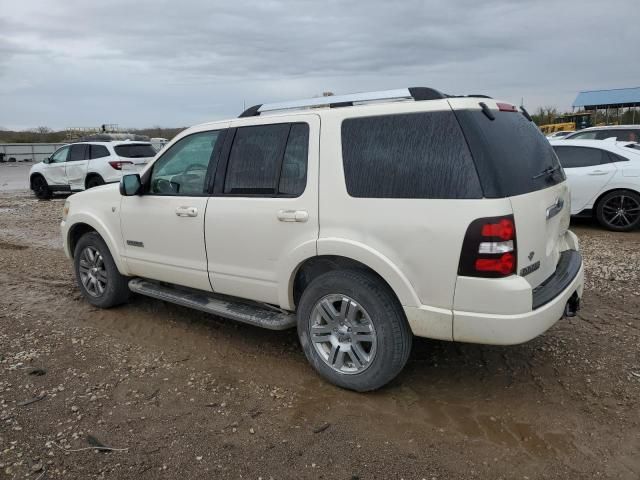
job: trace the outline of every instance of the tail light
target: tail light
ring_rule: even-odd
[[[473,221],[468,227],[463,244],[458,271],[459,275],[477,277],[499,278],[514,274],[517,270],[517,246],[515,225],[513,215],[483,218]]]
[[[517,108],[513,105],[507,103],[497,102],[497,106],[499,111],[512,112],[518,112]]]
[[[133,164],[133,162],[129,161],[123,161],[119,160],[117,161],[110,161],[108,162],[112,168],[116,169],[117,170],[121,170],[123,165],[128,164]]]

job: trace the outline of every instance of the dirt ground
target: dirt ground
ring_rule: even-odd
[[[573,226],[582,243],[587,267],[587,286],[580,316],[562,320],[540,337],[521,346],[493,347],[416,339],[410,361],[398,379],[377,393],[359,394],[338,389],[321,380],[305,361],[294,332],[267,332],[143,297],[134,297],[129,305],[110,310],[96,310],[80,298],[69,262],[62,253],[58,225],[64,200],[38,201],[26,191],[0,192],[0,478],[67,479],[109,478],[136,479],[246,478],[251,479],[523,479],[640,478],[640,232],[626,234],[610,233],[587,221]],[[91,447],[99,443],[119,450],[99,452]]]

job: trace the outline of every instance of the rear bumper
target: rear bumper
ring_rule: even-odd
[[[559,263],[556,273],[540,287],[532,291],[533,302],[537,307],[525,313],[517,314],[492,314],[453,310],[453,336],[455,341],[499,345],[519,344],[531,340],[544,332],[557,322],[563,315],[567,304],[575,293],[580,299],[583,293],[584,269],[580,255],[574,251],[577,257],[573,254],[568,254],[566,265]]]

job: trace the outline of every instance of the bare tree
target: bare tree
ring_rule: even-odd
[[[51,133],[53,131],[48,127],[44,126],[40,126],[35,129],[35,132],[40,134],[42,135]]]

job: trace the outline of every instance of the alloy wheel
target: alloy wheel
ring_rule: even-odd
[[[95,247],[87,246],[81,252],[79,263],[79,271],[81,282],[88,294],[94,297],[99,297],[103,295],[106,289],[108,281],[107,274],[103,258],[99,251]]]
[[[634,198],[628,195],[621,194],[610,198],[606,202],[602,207],[602,214],[606,223],[612,227],[616,228],[627,227],[637,222],[640,215],[640,203]]]
[[[365,309],[353,299],[345,295],[333,294],[322,298],[317,302],[312,311],[309,328],[311,341],[317,353],[330,368],[342,374],[354,374],[363,372],[371,365],[376,353],[377,338],[374,325]]]

